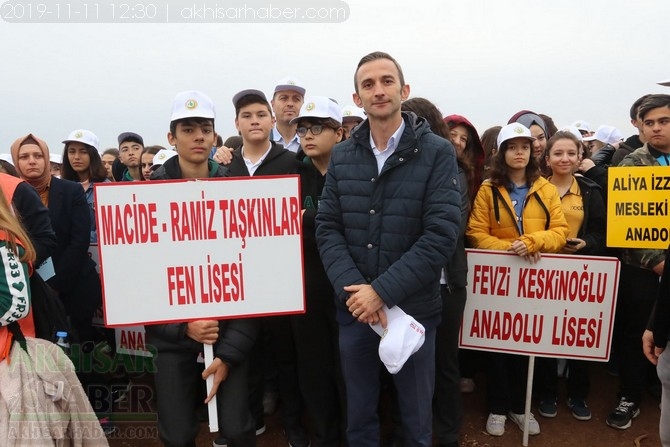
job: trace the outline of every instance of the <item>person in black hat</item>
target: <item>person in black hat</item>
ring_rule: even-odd
[[[119,150],[119,160],[126,168],[123,173],[121,181],[139,181],[143,180],[141,169],[141,155],[144,148],[144,142],[141,136],[132,132],[123,132],[118,136]]]

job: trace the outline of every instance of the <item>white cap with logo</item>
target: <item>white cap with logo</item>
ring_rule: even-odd
[[[99,148],[99,140],[97,136],[92,132],[88,130],[83,129],[79,129],[71,132],[66,139],[61,142],[63,143],[76,142],[80,142],[87,145],[92,146],[97,152]]]
[[[524,138],[530,140],[531,142],[536,139],[532,136],[530,130],[522,124],[514,122],[503,127],[500,132],[497,139],[497,146],[499,149],[505,141],[510,140],[516,138]]]
[[[193,90],[191,91],[185,91],[177,94],[173,101],[171,121],[187,118],[200,118],[215,119],[215,109],[213,101],[207,96],[201,92]]]
[[[330,98],[319,96],[314,96],[306,99],[302,106],[298,117],[293,118],[290,122],[290,124],[295,124],[299,119],[311,117],[314,118],[321,118],[326,119],[330,118],[341,124],[342,122],[342,111],[338,104]]]
[[[161,149],[154,155],[152,169],[156,170],[155,169],[166,162],[169,159],[177,155],[176,151],[169,149]]]
[[[363,109],[353,105],[347,105],[342,108],[343,116],[343,120],[355,119],[364,121],[367,117]]]

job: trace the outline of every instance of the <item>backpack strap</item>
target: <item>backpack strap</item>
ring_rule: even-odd
[[[14,341],[18,342],[21,347],[26,353],[28,352],[27,348],[26,339],[18,323],[19,322],[11,322],[7,327],[13,337]]]
[[[541,199],[536,190],[534,193],[533,191],[533,195],[536,199],[540,205],[544,212],[546,217],[545,224],[545,231],[549,229],[550,225],[550,220],[551,216],[546,206]]]

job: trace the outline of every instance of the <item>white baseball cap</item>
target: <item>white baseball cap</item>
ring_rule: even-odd
[[[274,89],[274,93],[279,91],[290,90],[295,91],[299,93],[304,97],[306,90],[301,81],[297,78],[293,76],[288,76],[279,80],[276,85]]]
[[[590,132],[590,127],[588,123],[582,120],[578,120],[571,124],[571,125],[581,131]]]
[[[66,139],[61,142],[65,144],[71,142],[80,142],[87,145],[92,146],[97,152],[99,149],[99,140],[97,136],[92,132],[88,130],[83,129],[79,129],[71,132]]]
[[[215,119],[215,109],[213,101],[208,96],[198,91],[192,90],[182,92],[176,95],[173,101],[171,121],[187,118],[200,118]]]
[[[425,341],[425,327],[412,317],[404,312],[400,307],[396,306],[390,309],[384,304],[383,309],[387,318],[387,325],[386,329],[381,328],[381,322],[375,325],[369,324],[382,338],[378,350],[380,358],[390,373],[395,374],[401,370],[408,358],[419,350]]]
[[[579,141],[583,141],[583,137],[581,133],[579,128],[573,125],[569,125],[571,126],[566,126],[558,130],[565,132],[569,132],[575,136]]]
[[[367,118],[363,109],[353,105],[347,105],[342,108],[343,121],[349,119],[357,119],[364,120]]]
[[[590,141],[597,140],[602,142],[606,144],[612,144],[616,142],[621,141],[623,137],[620,131],[616,127],[608,125],[601,125],[596,131],[593,135],[583,138],[584,141]]]
[[[307,118],[307,117],[328,119],[329,118],[334,120],[341,124],[342,122],[342,111],[338,104],[329,98],[321,96],[314,96],[306,99],[303,104],[300,110],[299,116],[291,119],[290,124],[294,124],[302,118]]]
[[[161,149],[154,155],[153,160],[153,164],[152,168],[155,169],[161,165],[162,165],[169,159],[177,155],[176,151],[168,149]]]
[[[506,141],[516,138],[523,138],[527,139],[532,142],[536,139],[532,136],[530,130],[522,124],[515,122],[502,127],[499,134],[497,138],[497,147],[500,148],[502,144]]]
[[[50,162],[60,164],[62,164],[62,155],[60,154],[54,153],[50,153],[49,156]]]

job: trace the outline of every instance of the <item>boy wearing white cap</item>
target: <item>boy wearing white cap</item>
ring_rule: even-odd
[[[200,396],[202,380],[214,374],[214,385],[206,401],[217,395],[219,423],[223,435],[235,446],[255,447],[255,435],[248,407],[248,356],[256,336],[256,323],[251,319],[233,319],[228,320],[201,320],[184,323],[146,325],[147,342],[153,345],[157,351],[155,381],[157,395],[159,436],[166,446],[193,446],[199,430],[196,411]],[[214,105],[211,99],[198,91],[186,91],[177,95],[174,100],[168,140],[176,149],[177,156],[167,159],[151,176],[151,180],[226,177],[228,172],[209,158],[209,151],[217,139],[214,124],[215,114]],[[215,359],[203,373],[197,362],[198,353],[202,351],[202,344],[213,344]]]
[[[316,237],[322,261],[335,292],[336,318],[339,325],[339,345],[347,399],[347,445],[359,447],[378,447],[381,443],[377,409],[382,361],[379,356],[380,337],[368,324],[381,322],[386,327],[386,317],[382,306],[392,308],[397,305],[425,327],[425,338],[422,347],[410,357],[393,377],[397,392],[405,443],[414,446],[432,446],[432,402],[435,380],[435,336],[441,313],[440,271],[454,250],[461,220],[461,203],[455,151],[449,143],[431,132],[427,123],[412,113],[401,113],[401,104],[409,95],[400,66],[389,54],[374,51],[361,59],[355,73],[354,103],[364,108],[368,118],[352,136],[333,151],[316,219]]]
[[[304,261],[306,314],[290,316],[295,340],[300,387],[307,411],[310,415],[315,439],[320,446],[340,446],[342,440],[340,435],[341,415],[344,403],[341,370],[338,360],[337,343],[337,329],[332,287],[321,262],[315,238],[315,218],[333,148],[343,138],[342,112],[338,105],[326,96],[307,97],[298,117],[290,121],[296,125],[304,157],[300,167],[303,208],[303,257]]]
[[[296,124],[291,124],[291,120],[297,116],[304,101],[305,89],[297,78],[291,76],[287,76],[278,81],[275,87],[271,104],[275,116],[276,124],[272,131],[272,140],[278,142],[288,150],[294,153],[298,152],[300,145],[299,138],[296,133]]]
[[[345,140],[349,138],[352,130],[367,118],[363,109],[353,105],[348,105],[343,107],[342,112],[343,117],[342,122],[343,127],[344,131],[343,140]]]
[[[623,138],[621,132],[616,127],[608,125],[600,125],[594,134],[589,136],[583,137],[583,141],[587,143],[592,156],[606,146],[611,146],[616,149]]]

